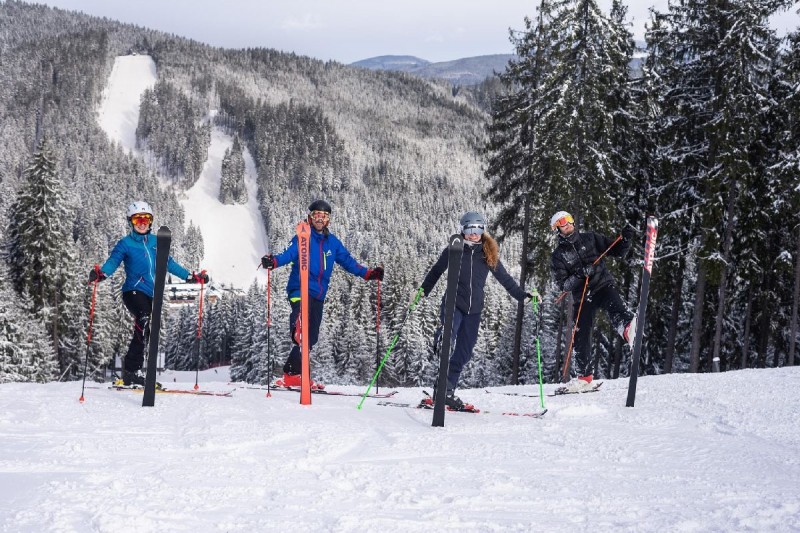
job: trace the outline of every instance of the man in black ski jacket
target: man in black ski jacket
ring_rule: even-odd
[[[624,257],[630,248],[633,231],[629,225],[622,232],[622,238],[618,241],[593,232],[579,232],[575,227],[572,215],[564,211],[558,211],[550,220],[551,229],[558,232],[558,244],[551,257],[551,269],[554,281],[560,290],[572,293],[574,305],[573,316],[577,316],[580,309],[574,341],[575,362],[578,376],[566,385],[566,392],[578,392],[592,388],[591,332],[596,309],[605,309],[613,326],[628,344],[632,345],[636,324],[636,317],[623,303],[616,288],[614,278],[606,268],[604,259],[597,260],[605,251],[607,256]]]

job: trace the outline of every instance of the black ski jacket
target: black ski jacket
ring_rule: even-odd
[[[482,244],[473,246],[465,244],[462,256],[456,296],[456,306],[462,313],[469,314],[481,313],[484,306],[485,294],[484,290],[487,277],[490,272],[509,293],[514,298],[519,301],[524,301],[526,294],[508,272],[499,259],[495,270],[491,269],[485,259]],[[448,249],[445,248],[436,263],[431,267],[422,284],[425,296],[429,294],[443,273],[448,269]]]
[[[553,279],[560,290],[573,292],[577,297],[576,301],[580,298],[586,278],[583,272],[583,268],[592,264],[615,240],[593,232],[580,233],[577,229],[570,236],[558,235],[558,245],[551,255],[551,268]],[[596,291],[615,282],[613,277],[605,266],[605,260],[601,259],[594,267],[594,271],[590,277],[587,291]],[[614,245],[606,256],[623,257],[628,251],[630,247],[630,241],[624,238]]]

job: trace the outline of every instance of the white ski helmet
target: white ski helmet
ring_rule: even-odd
[[[138,214],[148,214],[153,215],[153,211],[147,202],[141,201],[136,201],[128,206],[126,215],[129,220],[133,215]]]
[[[470,211],[463,215],[460,220],[460,230],[462,234],[476,234],[480,235],[484,233],[486,226],[486,222],[483,216],[476,212]]]
[[[567,223],[574,223],[574,219],[571,214],[565,211],[559,211],[553,215],[550,220],[550,226],[552,230],[556,230],[557,227],[565,225]]]

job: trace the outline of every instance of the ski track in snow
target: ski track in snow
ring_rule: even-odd
[[[369,531],[796,531],[800,520],[796,493],[800,476],[800,436],[791,385],[800,377],[800,368],[707,374],[640,377],[635,408],[626,408],[627,380],[607,381],[600,393],[547,398],[548,414],[541,420],[486,414],[447,413],[444,428],[431,428],[432,411],[379,406],[370,398],[359,412],[357,397],[312,396],[312,406],[299,406],[299,394],[277,393],[228,386],[226,373],[202,372],[200,386],[207,390],[234,390],[232,398],[157,394],[155,408],[141,408],[142,393],[87,388],[85,404],[79,404],[80,383],[0,385],[0,531]],[[538,407],[538,399],[491,395],[477,389],[460,391],[460,396],[487,411],[531,411]],[[168,386],[191,389],[195,373],[169,372],[159,378]],[[392,401],[416,403],[422,397],[420,388],[401,389]],[[329,385],[331,389],[363,392],[361,387]],[[531,386],[497,388],[531,393]]]
[[[213,127],[208,157],[196,183],[182,195],[181,202],[184,209],[186,226],[191,221],[199,228],[203,237],[206,254],[200,265],[185,265],[191,269],[206,269],[215,284],[245,290],[255,281],[264,286],[267,274],[258,268],[261,256],[270,250],[258,204],[258,191],[255,164],[248,150],[244,147],[245,171],[245,182],[248,198],[246,204],[226,205],[219,202],[221,165],[225,150],[232,146],[234,140],[218,128]],[[157,80],[156,66],[150,55],[120,56],[115,59],[98,113],[98,122],[109,138],[128,152],[141,156],[137,150],[135,133],[139,118],[140,99],[145,90],[154,86]],[[162,177],[162,183],[167,184],[169,180]],[[154,206],[157,220],[158,206]]]

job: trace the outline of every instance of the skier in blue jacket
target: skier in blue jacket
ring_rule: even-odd
[[[309,272],[309,325],[302,324],[302,332],[309,335],[309,347],[313,347],[317,342],[322,319],[324,302],[335,262],[349,273],[367,280],[382,280],[384,273],[383,267],[367,268],[356,261],[337,237],[328,231],[332,209],[329,203],[323,200],[318,200],[310,204],[308,219],[311,228]],[[284,366],[284,377],[276,381],[277,386],[301,386],[301,357],[298,332],[300,309],[300,275],[298,261],[298,243],[296,235],[290,242],[286,250],[276,255],[267,254],[262,257],[262,266],[268,270],[291,264],[291,270],[286,289],[288,298],[292,309],[289,320],[293,346]],[[323,387],[312,383],[312,387]]]
[[[127,218],[131,227],[130,233],[116,243],[109,257],[99,270],[94,268],[89,273],[89,282],[101,281],[114,274],[120,264],[124,264],[125,278],[122,288],[122,299],[125,306],[134,317],[134,332],[123,362],[122,378],[125,385],[144,385],[144,375],[141,369],[144,361],[144,352],[149,336],[155,280],[156,238],[151,233],[153,218],[153,211],[147,202],[139,201],[130,204],[127,210]],[[190,283],[208,283],[209,279],[205,271],[198,274],[189,271],[169,256],[167,266],[168,271]]]

